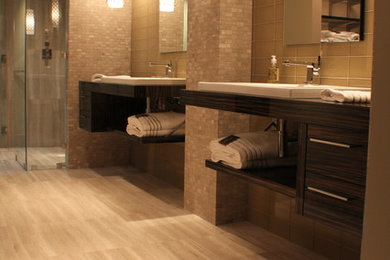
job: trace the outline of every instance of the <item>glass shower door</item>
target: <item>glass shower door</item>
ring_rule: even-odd
[[[25,100],[25,0],[0,0],[0,154],[3,160],[8,161],[16,159],[24,168],[27,168],[26,158],[27,154],[26,145],[26,129],[25,125],[26,121]]]
[[[7,82],[9,94],[10,105],[8,109],[9,119],[9,123],[11,131],[11,135],[9,147],[13,147],[16,160],[27,170],[26,128],[26,109],[25,105],[26,101],[25,66],[26,68],[25,57],[25,0],[14,0],[12,1],[6,0],[6,7],[10,9],[7,13],[9,13],[13,16],[7,18],[7,36],[9,36],[9,42],[7,42],[7,53],[9,53],[9,59],[7,59],[7,66],[11,67],[11,72],[8,73]]]
[[[0,0],[0,149],[8,148],[7,131],[7,123],[8,119],[7,110],[7,103],[6,80],[6,33],[5,4],[5,0]]]
[[[66,158],[66,84],[66,5],[66,0],[26,0],[26,29],[26,104],[27,112],[26,116],[27,149],[28,155],[27,159],[28,169],[34,170],[39,169],[61,168],[65,166]],[[34,17],[34,27],[28,25],[29,15]]]

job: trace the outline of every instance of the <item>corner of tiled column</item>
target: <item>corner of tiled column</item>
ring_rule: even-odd
[[[251,73],[252,4],[252,0],[223,0],[219,1],[202,1],[195,4],[189,1],[189,20],[187,78],[187,89],[197,89],[197,82],[202,81],[250,81]],[[249,131],[249,116],[247,115],[191,106],[187,106],[186,113],[185,177],[185,207],[192,212],[212,223],[219,224],[245,219],[247,210],[247,185],[235,178],[215,171],[205,167],[205,160],[210,158],[210,153],[207,148],[210,141],[219,137],[235,133]]]

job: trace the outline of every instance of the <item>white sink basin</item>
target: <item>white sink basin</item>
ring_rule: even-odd
[[[186,79],[184,78],[166,78],[160,77],[162,78],[154,77],[142,77],[120,76],[106,76],[102,75],[100,78],[96,78],[93,80],[94,82],[109,83],[117,84],[134,85],[170,85],[168,86],[177,85],[185,85],[186,83]]]
[[[231,93],[249,95],[264,96],[269,97],[292,98],[320,98],[320,92],[324,89],[333,88],[331,89],[346,90],[368,90],[365,88],[355,88],[342,86],[322,85],[289,84],[269,83],[257,83],[235,82],[198,82],[198,90],[203,90],[226,93]]]

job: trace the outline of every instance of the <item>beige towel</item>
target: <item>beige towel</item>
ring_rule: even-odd
[[[140,115],[132,116],[128,118],[128,124],[126,129],[129,135],[134,135],[140,137],[160,136],[175,135],[184,135],[184,131],[185,127],[184,125],[185,119],[185,114],[172,112],[162,112],[160,113],[151,113]]]
[[[279,133],[276,131],[268,131],[266,132],[262,131],[260,132],[243,133],[234,135],[234,137],[230,139],[226,137],[211,141],[209,145],[209,149],[211,152],[211,160],[215,162],[221,162],[232,167],[237,169],[254,168],[271,167],[292,165],[296,164],[296,158],[279,158],[279,145],[278,147]]]
[[[343,91],[331,89],[324,89],[320,94],[322,99],[327,101],[348,102],[353,103],[351,102],[360,103],[370,103],[371,101],[371,92],[369,91],[346,91],[348,90]]]

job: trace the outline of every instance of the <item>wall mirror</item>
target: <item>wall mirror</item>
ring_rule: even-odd
[[[159,47],[160,53],[182,52],[187,50],[187,34],[188,12],[188,0],[160,0],[159,25]]]
[[[284,9],[284,44],[288,45],[299,44],[325,43],[348,42],[358,42],[364,39],[364,0],[285,0]]]

